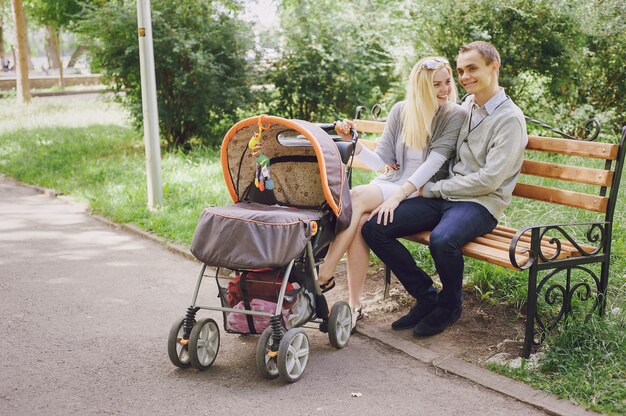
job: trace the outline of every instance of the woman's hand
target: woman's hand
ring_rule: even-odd
[[[350,131],[351,127],[353,129],[357,128],[354,122],[350,120],[345,119],[342,121],[335,121],[335,130],[340,137],[344,140],[351,140],[352,138]]]
[[[382,219],[385,226],[389,223],[393,223],[393,215],[396,208],[397,208],[401,201],[405,199],[403,194],[398,196],[397,194],[392,196],[381,204],[374,210],[371,213],[368,220],[372,218],[377,214],[377,224],[380,224]]]

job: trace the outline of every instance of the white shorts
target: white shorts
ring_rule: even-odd
[[[385,201],[390,198],[394,193],[398,192],[401,187],[401,183],[392,182],[382,179],[375,178],[371,183],[377,185],[380,189],[382,193],[384,202]],[[409,196],[409,198],[415,197],[417,195],[414,193]]]

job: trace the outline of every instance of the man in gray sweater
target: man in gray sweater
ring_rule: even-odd
[[[416,298],[416,303],[409,313],[392,323],[392,329],[412,329],[415,336],[426,336],[440,333],[457,320],[461,314],[464,261],[461,248],[466,243],[492,230],[506,207],[510,204],[522,163],[524,150],[528,141],[524,116],[521,111],[504,92],[498,83],[500,57],[495,47],[487,42],[477,41],[461,46],[457,60],[457,69],[460,83],[469,94],[462,106],[468,111],[456,145],[456,155],[450,164],[449,177],[437,182],[428,182],[419,192],[421,197],[404,200],[393,213],[381,212],[371,218],[362,228],[362,234],[373,251],[393,272],[409,293]],[[419,268],[410,253],[397,239],[425,230],[431,230],[429,249],[443,287],[438,294],[429,275]]]

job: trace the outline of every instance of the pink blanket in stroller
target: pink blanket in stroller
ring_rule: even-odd
[[[251,333],[248,322],[247,315],[240,313],[229,313],[227,319],[228,329],[234,331],[241,333]],[[252,299],[250,303],[251,309],[255,311],[268,312],[273,314],[275,313],[277,304],[272,302],[267,301],[260,299]],[[260,333],[269,326],[270,318],[266,316],[252,316],[255,332]],[[290,310],[282,308],[283,321],[286,322]],[[235,309],[245,310],[244,302],[240,301],[237,305],[234,306]]]

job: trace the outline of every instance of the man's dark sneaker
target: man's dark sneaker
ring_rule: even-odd
[[[459,307],[452,309],[442,306],[437,306],[432,312],[425,317],[414,327],[413,332],[415,336],[429,336],[437,334],[443,331],[459,319],[463,308],[459,306]]]
[[[414,327],[437,307],[437,297],[435,296],[426,300],[418,301],[406,315],[393,322],[391,325],[392,329],[397,330],[409,329]]]

